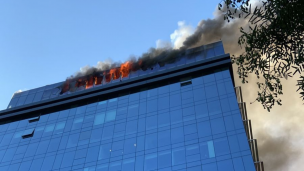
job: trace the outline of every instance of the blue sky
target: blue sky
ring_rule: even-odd
[[[126,61],[130,55],[139,55],[155,45],[158,39],[170,41],[170,35],[178,28],[177,23],[184,20],[188,25],[195,27],[200,20],[214,17],[213,12],[217,5],[218,1],[208,1],[208,3],[204,0],[181,1],[177,0],[173,1],[154,0],[146,1],[135,0],[131,1],[121,1],[113,0],[109,1],[93,0],[88,1],[72,0],[68,1],[34,0],[18,1],[9,0],[0,2],[0,56],[1,60],[0,65],[1,83],[0,110],[5,109],[7,106],[13,93],[18,90],[26,90],[62,81],[80,69],[78,68],[88,65],[94,66],[99,61],[103,61],[110,58],[114,61]]]

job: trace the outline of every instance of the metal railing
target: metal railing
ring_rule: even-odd
[[[246,104],[247,103],[243,102],[242,94],[242,90],[240,86],[239,87],[235,87],[235,91],[239,107],[241,115],[243,122],[244,127],[247,137],[249,145],[253,159],[256,170],[257,171],[264,171],[264,166],[263,161],[259,161],[258,149],[257,144],[257,140],[255,139],[253,139],[252,128],[251,124],[251,120],[248,119],[247,114]]]

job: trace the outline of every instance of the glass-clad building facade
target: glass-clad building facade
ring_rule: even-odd
[[[43,170],[66,171],[70,170],[77,171],[174,171],[251,171],[255,170],[254,164],[237,101],[232,78],[229,69],[225,67],[217,67],[206,70],[188,71],[183,74],[157,81],[144,85],[140,85],[136,88],[126,88],[117,93],[93,97],[76,102],[67,103],[53,107],[16,115],[7,118],[3,117],[0,127],[0,171],[36,171]]]

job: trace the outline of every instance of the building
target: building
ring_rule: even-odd
[[[153,170],[166,171],[173,170],[202,171],[245,171],[262,170],[262,165],[257,156],[256,142],[252,137],[250,122],[246,115],[246,109],[241,97],[241,90],[234,85],[229,54],[225,54],[222,43],[218,42],[192,49],[181,51],[168,61],[159,61],[152,67],[141,69],[133,65],[131,69],[128,63],[123,64],[120,68],[58,83],[19,93],[14,95],[7,109],[0,112],[0,171],[7,171],[69,170],[78,171],[130,171],[134,170],[139,171]]]

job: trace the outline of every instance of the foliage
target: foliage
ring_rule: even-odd
[[[281,105],[281,100],[278,96],[283,94],[281,79],[297,76],[299,79],[297,84],[302,100],[304,100],[304,78],[303,74],[304,64],[304,49],[303,45],[304,31],[304,0],[264,0],[259,2],[258,5],[249,0],[224,0],[219,5],[219,10],[224,11],[224,20],[230,21],[237,18],[249,21],[249,28],[246,32],[244,28],[240,28],[241,34],[238,41],[239,46],[243,47],[245,52],[239,56],[233,56],[232,60],[238,67],[237,72],[243,83],[248,83],[248,76],[253,73],[258,78],[262,77],[264,81],[257,83],[259,90],[256,100],[262,104],[264,108],[269,111],[276,104]]]

